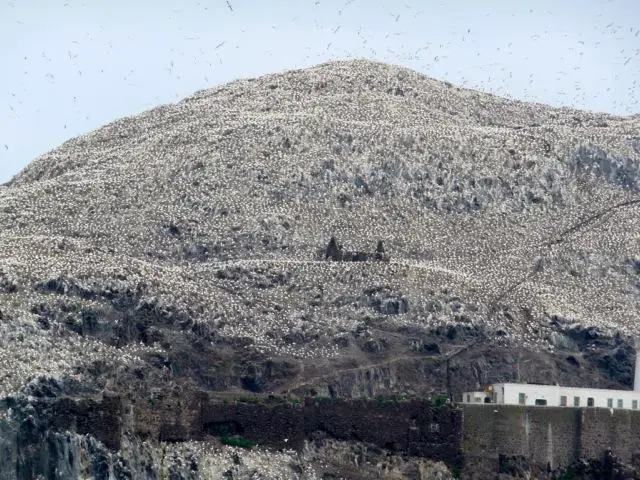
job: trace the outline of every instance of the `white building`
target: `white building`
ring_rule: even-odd
[[[634,385],[634,390],[615,390],[586,388],[566,387],[555,385],[547,385],[512,383],[500,383],[489,385],[484,392],[463,392],[462,403],[469,404],[488,403],[514,405],[577,407],[598,407],[614,409],[638,409],[640,404],[640,354],[636,359]]]

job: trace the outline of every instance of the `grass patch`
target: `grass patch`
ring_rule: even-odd
[[[331,397],[328,397],[317,395],[313,397],[314,402],[321,403],[331,403],[335,400]]]
[[[222,435],[220,438],[221,443],[225,445],[244,448],[246,449],[250,449],[254,447],[255,443],[243,437],[238,436],[234,436]]]
[[[439,394],[432,397],[432,404],[438,409],[443,407],[449,402],[449,398],[448,395],[444,394]]]
[[[259,397],[247,396],[241,396],[236,399],[237,402],[254,404],[258,404],[263,402],[263,399]]]

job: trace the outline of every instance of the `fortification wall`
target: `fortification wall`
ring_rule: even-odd
[[[448,406],[436,407],[429,401],[417,399],[403,402],[367,400],[354,401],[344,400],[316,401],[310,400],[305,402],[304,415],[304,427],[307,438],[317,431],[325,432],[332,437],[347,440],[354,440],[372,443],[392,451],[400,451],[416,456],[423,456],[443,460],[453,465],[459,460],[462,435],[462,410]]]
[[[289,448],[298,449],[303,447],[305,438],[304,423],[304,417],[302,405],[294,405],[287,403],[251,403],[235,402],[223,403],[205,400],[202,406],[202,429],[205,434],[214,436],[229,435],[239,435],[255,443],[274,448]]]
[[[399,401],[388,399],[354,400],[323,398],[295,401],[273,397],[248,397],[242,400],[195,390],[191,392],[166,392],[156,395],[153,401],[135,403],[129,417],[135,434],[141,438],[169,441],[182,441],[210,436],[240,436],[260,445],[273,448],[301,449],[306,441],[319,434],[338,439],[368,442],[393,451],[443,460],[453,466],[461,461],[462,421],[462,409],[449,405],[435,406],[430,400],[422,399]]]
[[[640,451],[640,411],[618,410],[611,411],[603,408],[580,408],[544,407],[485,404],[481,405],[463,405],[463,429],[462,448],[464,460],[464,478],[481,479],[499,472],[500,455],[524,457],[527,462],[540,468],[564,466],[581,457],[590,458],[599,458],[608,446],[622,462],[632,463],[636,452]]]
[[[601,455],[603,450],[609,446],[612,448],[614,454],[620,459],[629,463],[633,463],[634,458],[640,451],[640,411],[626,410],[611,410],[602,409],[581,409],[582,428],[581,443],[581,455],[587,457],[595,457]]]
[[[260,397],[246,399],[220,398],[209,392],[177,390],[169,392],[157,392],[145,401],[131,404],[116,396],[107,395],[101,401],[58,398],[34,400],[27,406],[26,397],[7,399],[5,407],[14,409],[16,421],[25,420],[23,430],[14,440],[16,452],[28,447],[39,448],[41,437],[35,433],[43,430],[91,433],[113,451],[119,449],[121,436],[126,430],[143,439],[174,441],[203,439],[209,436],[237,435],[266,447],[300,449],[305,441],[324,435],[339,439],[367,442],[395,452],[443,460],[450,466],[462,467],[462,479],[492,479],[506,463],[522,465],[528,470],[563,467],[580,458],[599,458],[608,447],[624,464],[638,464],[640,457],[640,411],[589,408],[543,407],[485,404],[480,405],[438,406],[425,399],[398,401],[388,399],[350,400],[309,398],[301,402],[284,398]],[[35,419],[29,423],[19,412],[36,411]]]
[[[459,461],[462,435],[462,410],[448,406],[436,407],[427,400],[394,401],[366,400],[308,399],[301,404],[279,403],[264,403],[248,404],[240,402],[222,403],[214,400],[204,402],[202,408],[202,423],[204,433],[218,436],[225,430],[266,446],[277,448],[302,448],[304,440],[319,432],[338,439],[364,441],[391,450],[453,462]]]

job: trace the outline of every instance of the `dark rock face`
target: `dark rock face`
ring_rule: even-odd
[[[121,400],[117,397],[104,398],[101,402],[85,399],[74,399],[67,397],[54,398],[61,389],[54,381],[34,386],[29,391],[29,397],[23,395],[7,398],[3,403],[10,413],[7,419],[0,421],[0,434],[2,438],[2,461],[0,465],[0,477],[24,479],[43,478],[79,478],[81,470],[91,474],[92,478],[109,479],[109,467],[121,446]],[[81,450],[90,457],[90,466],[82,466]],[[69,429],[72,433],[62,433]],[[117,476],[123,479],[127,476]]]
[[[637,467],[621,463],[607,448],[604,452],[601,458],[593,459],[578,459],[566,468],[557,470],[553,472],[552,477],[555,480],[567,479],[592,480],[640,480],[640,471]]]
[[[426,342],[417,340],[411,344],[414,351],[418,351],[422,353],[434,355],[435,354],[440,354],[441,350],[439,344],[435,342]]]
[[[637,190],[640,176],[639,165],[630,158],[616,158],[609,155],[601,148],[590,146],[581,146],[577,150],[571,160],[571,166],[577,174],[583,175],[590,174],[596,175],[609,182],[626,189]]]
[[[385,251],[383,241],[379,240],[376,248],[375,255],[375,259],[379,261],[387,261],[390,259],[389,258]]]
[[[7,407],[12,409],[23,433],[19,436],[25,441],[24,446],[41,440],[40,435],[49,430],[57,431],[71,429],[80,434],[90,434],[101,442],[109,449],[116,450],[120,448],[122,429],[122,401],[118,396],[106,397],[100,402],[88,399],[75,399],[68,397],[51,398],[45,397],[35,398],[22,396],[8,397],[5,402]],[[39,388],[46,388],[46,385]]]
[[[621,344],[610,350],[604,352],[595,357],[597,361],[597,365],[607,374],[609,378],[624,385],[631,387],[633,384],[634,370],[636,351],[630,344]]]
[[[16,425],[12,422],[0,422],[0,433],[2,440],[0,451],[3,460],[0,464],[0,478],[27,480],[42,478],[59,480],[85,478],[108,480],[156,479],[161,477],[148,446],[134,440],[126,444],[127,452],[111,450],[92,436],[73,433],[48,430],[34,432],[26,424],[14,431]],[[183,469],[172,478],[183,480],[194,478]]]
[[[364,301],[366,305],[372,308],[377,312],[386,315],[399,315],[407,313],[409,310],[409,304],[408,299],[401,295],[395,295],[391,293],[389,288],[385,286],[375,287],[364,291]]]
[[[65,386],[63,382],[51,377],[40,377],[37,382],[32,382],[23,389],[24,395],[31,396],[38,398],[45,398],[58,397],[63,393]]]
[[[327,244],[325,248],[325,260],[339,261],[342,260],[342,248],[338,244],[334,236],[332,236]]]
[[[577,324],[571,324],[558,317],[553,317],[550,324],[555,331],[551,336],[556,338],[553,343],[558,347],[564,350],[577,351],[581,352],[585,361],[592,364],[602,371],[606,378],[628,387],[632,387],[633,381],[636,351],[636,347],[632,344],[632,340],[617,334],[612,337],[596,327],[588,327]],[[580,362],[573,353],[566,359],[575,366],[580,366]]]
[[[18,287],[17,283],[10,278],[6,273],[0,270],[0,293],[14,293],[18,291]]]
[[[499,473],[507,474],[515,478],[526,478],[530,475],[532,466],[530,461],[525,456],[519,455],[509,455],[499,454]]]

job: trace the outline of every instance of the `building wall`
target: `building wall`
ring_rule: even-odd
[[[599,458],[608,446],[624,462],[631,463],[635,452],[640,451],[640,411],[624,410],[614,410],[595,408],[542,407],[492,404],[474,405],[464,404],[462,449],[464,460],[464,478],[474,479],[492,478],[498,471],[500,454],[512,456],[521,455],[536,465],[545,468],[548,462],[552,468],[563,466],[580,457]]]
[[[485,398],[487,394],[483,391],[476,391],[474,392],[464,392],[463,395],[463,403],[471,403],[475,404],[480,403],[484,403]]]
[[[579,397],[579,407],[588,407],[588,398],[592,398],[594,402],[593,407],[631,409],[640,407],[640,392],[633,391],[579,388],[548,385],[504,383],[491,385],[495,392],[496,404],[520,405],[520,394],[525,393],[525,405],[536,405],[536,400],[546,400],[548,406],[561,406],[561,397],[566,396],[566,407],[574,407],[574,397]],[[463,403],[466,403],[466,393],[473,395],[477,392],[464,392],[463,397]],[[619,406],[618,401],[622,401],[622,407]],[[612,404],[608,404],[608,400],[612,400]],[[634,399],[638,404],[633,404]]]
[[[542,399],[547,400],[547,405],[552,406],[561,406],[561,396],[567,396],[567,406],[574,407],[574,397],[579,397],[580,401],[579,407],[588,406],[587,402],[588,398],[593,398],[595,407],[610,408],[607,400],[612,399],[612,408],[619,408],[632,409],[632,400],[640,401],[640,392],[620,390],[594,389],[543,385],[522,384],[497,384],[494,388],[499,389],[504,388],[504,403],[516,405],[519,404],[519,393],[525,393],[525,405],[535,405],[535,399]],[[622,408],[618,404],[618,400],[622,400]]]

